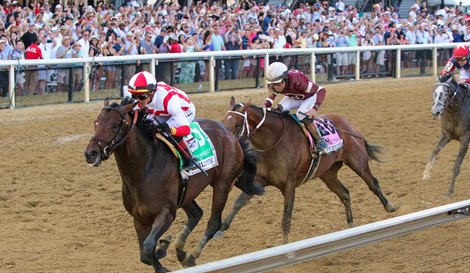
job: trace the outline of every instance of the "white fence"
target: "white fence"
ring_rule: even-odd
[[[89,75],[91,70],[92,65],[97,63],[104,64],[109,64],[113,62],[145,61],[150,63],[150,72],[155,73],[155,68],[159,61],[176,61],[178,62],[188,60],[209,60],[209,92],[215,92],[215,69],[217,59],[227,59],[231,57],[260,57],[265,59],[265,64],[269,63],[269,59],[279,56],[284,56],[305,55],[310,56],[310,69],[312,80],[315,80],[316,73],[315,68],[316,56],[323,54],[331,54],[341,52],[356,52],[355,70],[354,75],[355,80],[361,80],[361,53],[367,51],[379,51],[383,50],[395,52],[394,69],[393,74],[395,78],[400,78],[402,69],[401,65],[401,51],[408,50],[432,50],[432,74],[437,76],[438,66],[437,57],[439,49],[453,48],[456,44],[428,44],[426,45],[372,46],[331,48],[310,48],[302,49],[298,48],[290,49],[247,50],[231,51],[205,52],[165,54],[156,54],[129,56],[106,57],[65,59],[4,61],[0,62],[0,70],[8,66],[9,74],[9,88],[10,108],[15,108],[15,97],[14,93],[15,81],[15,73],[18,69],[30,66],[45,65],[79,65],[83,66],[83,75]],[[85,102],[90,102],[90,87],[87,83],[83,89],[82,95]]]
[[[434,208],[397,217],[353,228],[271,248],[189,268],[183,270],[175,271],[175,273],[198,273],[209,272],[240,273],[263,272],[269,270],[303,262],[333,253],[398,236],[415,231],[441,224],[468,218],[470,215],[470,199],[467,200]]]

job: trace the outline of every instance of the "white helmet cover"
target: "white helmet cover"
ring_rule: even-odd
[[[285,79],[286,78],[288,73],[288,69],[286,65],[280,62],[275,62],[271,64],[270,64],[267,69],[266,82],[269,84],[274,83],[278,83]]]

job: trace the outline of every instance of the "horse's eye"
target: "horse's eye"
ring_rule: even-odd
[[[117,123],[116,122],[113,126],[113,129],[115,129],[119,128],[119,124]]]

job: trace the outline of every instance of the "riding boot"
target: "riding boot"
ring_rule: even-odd
[[[311,119],[307,118],[305,118],[301,121],[303,122],[306,128],[314,139],[316,144],[316,151],[314,152],[320,153],[325,150],[328,146],[327,142],[322,138],[321,137],[316,126]]]
[[[183,169],[188,170],[192,169],[196,167],[197,167],[193,158],[192,159],[192,154],[190,149],[189,148],[187,143],[184,138],[178,142],[178,145],[182,155],[183,161]]]

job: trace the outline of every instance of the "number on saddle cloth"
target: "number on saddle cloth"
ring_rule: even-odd
[[[325,153],[329,153],[333,152],[337,150],[343,146],[343,140],[341,139],[335,126],[328,120],[320,118],[314,118],[313,121],[317,127],[317,128],[322,139],[323,139],[327,142],[328,146],[325,150]],[[291,116],[298,124],[302,129],[304,133],[308,138],[310,142],[311,147],[313,148],[314,142],[310,135],[307,131],[303,123],[297,118],[295,114],[291,114]]]
[[[218,166],[218,163],[215,149],[210,139],[201,127],[198,122],[193,121],[190,125],[191,130],[190,134],[184,137],[193,156],[198,165],[205,171],[217,166]],[[201,172],[197,167],[196,169],[188,170],[190,176],[191,175]]]

